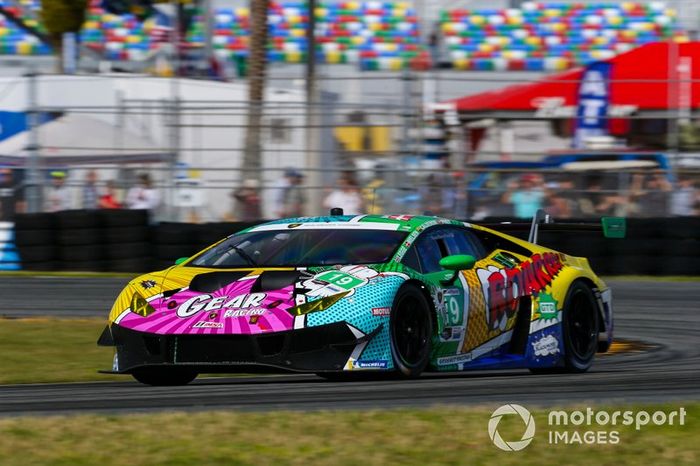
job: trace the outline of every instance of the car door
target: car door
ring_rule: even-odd
[[[462,254],[473,255],[478,259],[483,256],[484,252],[476,238],[472,236],[468,230],[457,226],[438,226],[427,230],[417,239],[413,246],[423,278],[429,289],[437,314],[437,332],[440,343],[437,349],[438,354],[453,355],[460,352],[465,336],[467,313],[469,306],[469,286],[463,272],[454,273],[441,267],[438,261],[449,255]]]

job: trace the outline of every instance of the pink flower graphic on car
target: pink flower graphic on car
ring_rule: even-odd
[[[286,311],[294,305],[292,285],[276,290],[261,292],[251,292],[256,279],[246,278],[229,284],[215,291],[208,293],[184,290],[166,298],[155,300],[150,303],[156,311],[146,318],[130,312],[119,324],[137,331],[162,334],[253,334],[289,330],[293,327],[294,317]]]

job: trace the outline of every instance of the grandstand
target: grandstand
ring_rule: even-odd
[[[556,71],[611,57],[640,45],[661,40],[688,41],[690,36],[681,28],[677,11],[662,2],[570,2],[559,0],[555,2],[484,1],[480,0],[411,2],[407,1],[326,1],[319,1],[316,13],[318,47],[316,53],[318,61],[325,64],[353,64],[364,70],[427,69],[431,62],[461,70],[490,71]],[[142,22],[132,15],[113,15],[103,10],[101,0],[90,0],[88,14],[81,36],[83,45],[99,54],[103,60],[136,62],[146,60],[167,41],[171,21],[167,14],[159,13]],[[308,52],[305,35],[308,16],[306,1],[272,0],[268,17],[270,36],[268,60],[273,63],[304,63]],[[249,11],[244,0],[214,0],[212,43],[215,56],[224,61],[247,58],[248,51]],[[0,53],[8,55],[40,55],[51,53],[48,45],[7,18],[0,16]],[[37,15],[41,0],[0,0],[0,5],[20,18],[25,24],[41,30]],[[204,15],[200,11],[194,17],[180,46],[186,50],[202,49],[206,40]],[[428,45],[431,34],[435,38],[432,46]]]
[[[671,39],[681,42],[689,40],[687,34],[677,28],[676,10],[668,8],[663,2],[653,2],[646,4],[629,2],[619,3],[576,3],[524,2],[520,8],[471,10],[460,9],[443,11],[440,16],[440,25],[450,61],[455,69],[470,70],[500,70],[557,71],[599,60],[607,59],[643,44]]]
[[[45,55],[51,52],[50,47],[35,34],[29,31],[33,28],[40,27],[36,12],[39,7],[37,0],[20,0],[16,1],[4,0],[0,0],[0,8],[8,15],[0,15],[0,54],[5,55],[18,55],[22,56],[41,55]],[[25,28],[21,27],[13,18],[21,18]]]

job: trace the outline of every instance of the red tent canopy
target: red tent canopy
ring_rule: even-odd
[[[700,42],[677,44],[678,64],[689,64],[689,70],[682,72],[669,71],[669,43],[654,43],[645,45],[611,59],[610,96],[612,106],[632,106],[635,110],[642,111],[666,110],[670,108],[700,108]],[[579,81],[584,70],[580,68],[544,78],[534,83],[510,86],[498,91],[489,91],[449,101],[458,113],[483,113],[491,111],[501,111],[530,112],[542,109],[545,102],[555,100],[558,107],[576,106]]]

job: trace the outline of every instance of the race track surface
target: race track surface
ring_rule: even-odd
[[[649,343],[650,349],[601,356],[587,374],[533,375],[526,371],[469,372],[460,374],[427,374],[416,380],[388,380],[341,382],[329,382],[312,375],[290,375],[199,379],[186,387],[158,388],[143,386],[126,377],[124,382],[110,382],[0,386],[0,415],[93,412],[130,412],[173,409],[228,409],[251,410],[296,409],[300,410],[374,408],[444,404],[518,403],[545,406],[573,401],[602,403],[700,400],[700,283],[610,281],[615,303],[617,337]],[[0,315],[20,317],[35,315],[76,316],[106,316],[113,296],[127,280],[103,279],[41,279],[17,278],[3,280],[0,290]],[[77,297],[78,293],[89,293],[89,298],[83,301]]]

